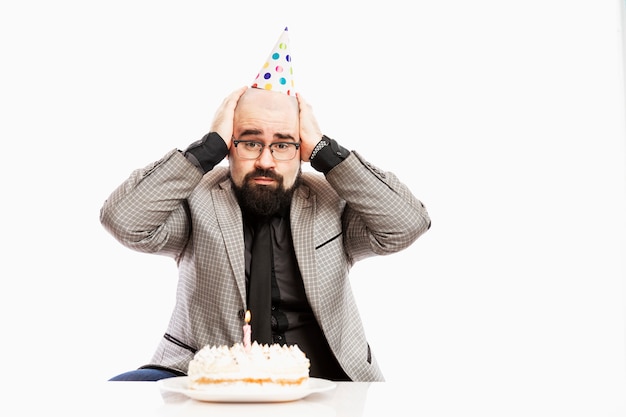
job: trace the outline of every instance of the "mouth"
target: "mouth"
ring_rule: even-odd
[[[276,182],[276,180],[272,178],[268,177],[261,176],[257,177],[253,177],[252,180],[255,184],[260,185],[267,186],[265,185],[270,185]]]

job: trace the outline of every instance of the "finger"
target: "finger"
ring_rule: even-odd
[[[243,86],[236,90],[235,90],[224,99],[224,101],[223,105],[226,107],[230,107],[234,108],[236,105],[239,99],[248,88],[248,86]]]
[[[221,105],[216,111],[212,125],[212,130],[220,134],[220,135],[226,143],[229,148],[232,134],[234,113],[239,99],[248,88],[247,85],[231,92],[223,101]]]
[[[300,93],[296,93],[296,98],[297,98],[300,110],[300,111],[305,110],[305,111],[311,108],[310,104],[308,103]]]

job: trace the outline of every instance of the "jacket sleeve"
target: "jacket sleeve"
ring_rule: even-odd
[[[162,254],[177,258],[187,243],[190,227],[186,200],[201,180],[203,176],[199,169],[185,158],[182,153],[174,149],[169,152],[161,159],[141,169],[135,170],[126,181],[113,191],[103,204],[100,213],[100,220],[105,229],[111,233],[117,240],[127,247],[141,252]]]
[[[352,151],[345,160],[331,169],[326,175],[327,180],[341,198],[347,201],[343,216],[344,247],[353,262],[370,256],[392,254],[409,247],[413,242],[430,228],[431,221],[426,208],[393,173],[382,171],[365,160],[358,152]]]

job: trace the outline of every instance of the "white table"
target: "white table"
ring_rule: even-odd
[[[71,416],[142,417],[196,416],[209,417],[219,416],[238,417],[308,417],[352,417],[443,416],[552,417],[556,416],[621,417],[625,415],[623,383],[616,386],[605,386],[598,380],[598,390],[589,390],[587,385],[580,387],[576,384],[543,386],[539,377],[534,383],[512,384],[508,381],[500,381],[500,385],[468,384],[454,380],[422,382],[418,377],[411,383],[390,383],[339,382],[332,391],[311,394],[297,401],[280,403],[214,403],[192,400],[181,394],[161,391],[155,382],[112,382],[102,381],[77,383],[42,381],[33,378],[18,384],[8,377],[1,391],[0,414],[4,416],[45,417]]]
[[[22,398],[19,404],[9,415],[39,416],[109,416],[114,417],[127,416],[144,417],[157,416],[162,417],[175,416],[282,417],[368,416],[385,417],[385,412],[389,412],[388,396],[393,394],[394,388],[386,383],[367,383],[339,382],[334,390],[311,394],[301,400],[275,403],[216,403],[193,400],[183,394],[162,391],[155,382],[109,382],[105,381],[72,388],[64,391],[58,387],[50,387],[49,396],[45,392],[29,397]]]

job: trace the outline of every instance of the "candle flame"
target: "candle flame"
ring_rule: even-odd
[[[250,310],[247,310],[245,314],[245,323],[247,324],[249,323],[251,319],[251,315]]]

